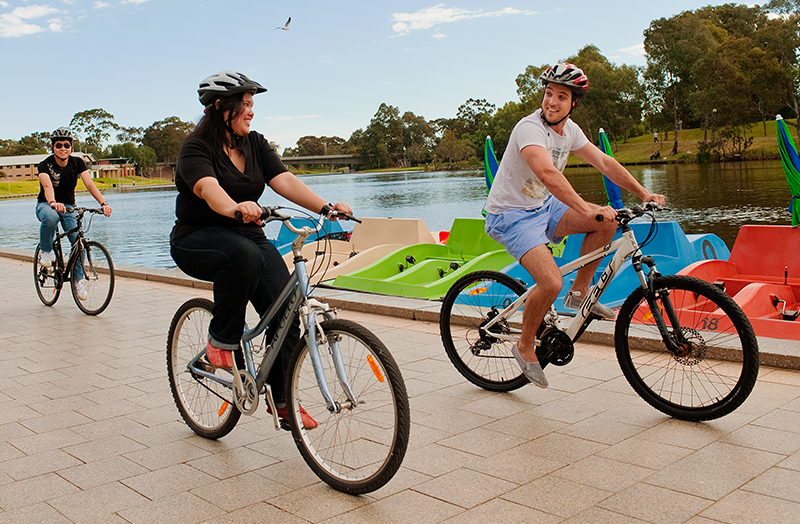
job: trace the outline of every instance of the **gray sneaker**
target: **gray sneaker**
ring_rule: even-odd
[[[582,303],[580,292],[569,291],[564,301],[565,308],[578,310]],[[603,305],[598,302],[593,306],[591,311],[602,318],[607,319],[615,319],[616,316],[613,310],[604,305]]]
[[[49,268],[52,266],[51,254],[50,252],[40,251],[39,256],[39,263],[42,267]]]
[[[549,385],[539,362],[526,362],[519,353],[517,343],[515,343],[512,348],[512,353],[520,366],[526,378],[532,383],[541,388],[545,388]]]

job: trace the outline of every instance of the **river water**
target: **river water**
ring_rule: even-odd
[[[665,194],[670,211],[659,214],[660,220],[677,220],[686,233],[712,233],[717,235],[731,248],[741,224],[790,224],[791,219],[787,211],[790,194],[780,161],[755,161],[745,163],[697,165],[630,166],[631,173],[652,191]],[[486,194],[482,172],[465,171],[461,172],[420,172],[311,175],[301,177],[304,182],[329,201],[347,201],[359,217],[423,218],[431,231],[449,230],[454,218],[479,218]],[[145,191],[117,193],[107,190],[103,194],[113,207],[112,218],[94,216],[88,236],[107,245],[116,263],[155,268],[173,268],[174,264],[169,254],[168,236],[174,221],[175,191]],[[39,224],[34,214],[35,198],[0,201],[0,246],[33,251],[38,241]],[[578,192],[589,201],[606,203],[601,174],[591,168],[569,168],[565,174]],[[267,189],[260,201],[263,205],[291,205]],[[85,193],[77,198],[78,205],[94,206],[94,200]],[[623,192],[623,199],[627,206],[636,203],[637,199]],[[275,237],[278,224],[269,224],[267,234]]]

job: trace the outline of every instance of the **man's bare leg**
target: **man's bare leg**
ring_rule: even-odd
[[[540,245],[526,252],[520,259],[520,263],[531,275],[536,284],[526,300],[523,313],[523,323],[521,336],[518,345],[520,356],[527,362],[538,362],[535,350],[535,336],[548,310],[560,293],[562,285],[562,275],[549,250],[546,245]]]
[[[589,253],[611,242],[616,231],[617,223],[608,221],[600,222],[585,219],[573,210],[569,208],[560,221],[556,229],[556,237],[565,236],[578,233],[586,233],[581,248],[581,256]],[[601,261],[599,258],[598,260],[578,270],[570,291],[580,292],[581,299],[585,298],[590,286],[595,272]]]

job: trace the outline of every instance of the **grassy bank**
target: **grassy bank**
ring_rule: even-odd
[[[126,177],[122,178],[99,178],[92,180],[101,192],[107,189],[124,188],[142,187],[172,184],[171,180],[167,179],[138,177]],[[11,181],[7,179],[0,179],[0,197],[32,195],[37,195],[40,189],[38,180],[29,180]],[[76,191],[87,191],[82,180],[78,180],[76,187]]]
[[[678,155],[671,155],[674,142],[674,134],[671,130],[668,134],[669,141],[664,139],[664,133],[659,133],[659,142],[654,142],[652,134],[631,138],[625,143],[611,141],[614,157],[622,163],[645,163],[650,162],[650,156],[656,151],[660,153],[660,161],[694,163],[696,159],[700,144],[704,139],[704,131],[700,129],[687,129],[679,131],[678,138]],[[768,121],[766,125],[766,137],[764,133],[764,126],[760,123],[748,130],[747,136],[754,138],[751,146],[747,148],[742,156],[742,160],[780,159],[780,154],[777,139],[776,121]],[[582,165],[580,160],[572,155],[569,166]],[[794,127],[788,126],[796,144],[798,143]],[[589,138],[597,143],[597,135]],[[712,134],[710,129],[707,137],[711,141]]]

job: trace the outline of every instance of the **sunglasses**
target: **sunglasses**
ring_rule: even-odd
[[[53,146],[57,149],[68,149],[72,147],[72,144],[68,143],[57,143]]]

